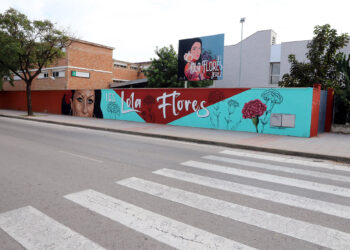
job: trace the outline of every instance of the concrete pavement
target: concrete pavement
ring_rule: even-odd
[[[346,163],[350,163],[350,134],[332,133],[322,133],[315,137],[309,138],[304,138],[276,135],[258,134],[246,132],[231,131],[175,126],[124,121],[114,120],[85,118],[41,113],[35,113],[35,116],[31,117],[26,116],[26,111],[8,110],[0,110],[0,116],[42,122],[87,128],[122,133],[175,140],[222,146],[233,148],[247,149],[252,150],[289,155],[308,157],[319,159],[331,160]]]

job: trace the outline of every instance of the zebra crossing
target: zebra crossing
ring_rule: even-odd
[[[86,249],[97,250],[104,249],[95,243],[87,239],[83,236],[76,232],[59,223],[33,207],[28,206],[0,214],[0,227],[23,246],[28,249]]]
[[[190,191],[183,185],[179,188],[134,176],[114,182],[116,189],[125,188],[130,191],[148,195],[164,201],[211,214],[228,220],[245,224],[272,234],[276,233],[297,241],[319,248],[338,249],[350,249],[350,204],[350,187],[350,167],[333,163],[317,162],[301,159],[246,152],[237,150],[224,150],[214,155],[204,155],[200,158],[179,163],[176,169],[162,168],[152,172],[153,179],[168,178],[178,183],[185,183],[220,192],[226,192],[233,196],[240,195],[265,203],[280,206],[288,206],[298,210],[322,214],[331,218],[345,220],[349,226],[344,229],[324,225],[321,221],[317,223],[279,214]],[[132,229],[137,233],[149,236],[157,241],[177,249],[267,249],[256,243],[250,243],[237,237],[226,237],[183,221],[175,220],[165,213],[160,214],[138,205],[138,200],[128,202],[92,189],[88,189],[65,195],[64,199],[123,226]],[[0,214],[0,228],[26,249],[104,249],[103,242],[94,242],[43,213],[32,206],[27,206]],[[255,185],[254,181],[300,189],[307,193],[315,193],[316,197],[324,195],[347,201],[343,204],[330,200],[311,198],[306,195],[289,193]],[[244,184],[233,181],[230,177],[246,179],[251,181]],[[211,173],[225,175],[227,179],[212,177]],[[271,242],[269,249],[276,249]],[[333,184],[324,184],[328,179]]]
[[[85,191],[68,195],[64,197],[90,210],[107,217],[115,221],[167,244],[175,248],[182,249],[202,249],[204,248],[211,249],[215,248],[220,249],[255,249],[219,236],[163,216],[141,208],[126,202],[114,198],[92,190],[85,190]]]

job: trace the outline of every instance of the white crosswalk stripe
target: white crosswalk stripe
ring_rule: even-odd
[[[248,246],[211,233],[180,222],[155,213],[106,195],[92,190],[86,190],[84,191],[67,195],[64,197],[88,209],[135,230],[151,237],[170,246],[179,249],[255,249]]]
[[[237,226],[244,222],[245,227],[259,231],[268,236],[277,233],[297,244],[310,246],[316,248],[323,247],[331,249],[350,249],[350,230],[343,221],[350,221],[350,205],[340,205],[348,203],[350,196],[350,188],[344,188],[350,181],[349,170],[346,166],[268,155],[246,153],[242,151],[223,150],[220,156],[214,155],[202,156],[203,162],[193,160],[180,163],[182,171],[165,168],[153,171],[154,178],[169,177],[175,182],[194,184],[217,192],[224,191],[231,193],[226,195],[238,195],[250,197],[250,201],[262,202],[270,206],[286,206],[294,207],[290,217],[288,209],[281,215],[251,207],[241,205],[196,193],[187,191],[185,187],[177,188],[144,179],[133,177],[118,181],[116,187],[131,192],[140,192],[154,196],[146,199],[163,199],[165,204],[173,202],[192,208],[191,213],[202,211],[221,217],[229,223],[237,222]],[[64,198],[79,205],[81,209],[87,209],[107,218],[123,227],[127,227],[176,249],[254,249],[261,246],[253,234],[240,240],[241,234],[237,233],[228,238],[216,234],[215,230],[195,227],[188,221],[178,221],[171,218],[166,210],[160,214],[145,209],[137,205],[140,201],[136,200],[132,204],[93,190],[89,189],[80,192],[68,194]],[[104,249],[99,245],[73,230],[53,219],[31,206],[27,206],[0,214],[0,228],[26,249]],[[314,197],[328,193],[326,197],[321,200],[288,193],[255,186],[253,180],[265,181],[271,184],[279,184],[284,185],[284,189],[297,187],[308,193],[313,193]],[[246,182],[254,184],[242,184],[230,181],[209,177],[213,173],[218,173],[247,178]],[[299,210],[313,216],[305,221],[299,219],[304,217],[293,218],[293,213]],[[335,222],[317,223],[317,218],[325,215],[334,217]],[[191,168],[210,171],[200,175],[190,173]],[[262,246],[269,248],[277,246],[282,243],[266,242]],[[258,170],[242,169],[241,165],[260,169]],[[265,170],[274,170],[276,174],[261,173]],[[303,179],[298,179],[295,175],[303,175]],[[328,180],[332,180],[332,185],[326,184]],[[236,156],[250,159],[236,159]],[[282,172],[284,176],[279,176],[278,172]],[[214,165],[213,161],[222,162]],[[303,165],[294,167],[290,164]],[[258,160],[266,160],[263,164]],[[290,165],[285,167],[282,162]],[[266,163],[273,160],[273,164]]]
[[[246,207],[201,195],[152,182],[140,179],[134,177],[117,182],[119,184],[168,200],[218,215],[265,229],[306,241],[322,246],[333,249],[349,249],[350,235],[340,231],[309,223],[298,220],[277,215],[259,210]]]
[[[348,219],[350,219],[350,208],[348,207],[337,204],[304,197],[257,187],[226,181],[204,176],[168,169],[161,169],[153,172],[153,173],[183,181],[197,184],[221,190],[241,194],[252,197],[300,208],[323,213]]]
[[[288,173],[303,175],[310,176],[318,178],[329,179],[339,181],[350,182],[350,176],[345,176],[338,174],[339,175],[334,174],[326,173],[315,170],[311,171],[309,170],[293,168],[282,166],[274,165],[263,163],[234,159],[225,157],[221,157],[213,155],[208,155],[201,158],[205,159],[219,161],[228,163],[237,164],[242,166],[246,166],[258,168],[278,171]],[[322,168],[319,169],[322,170]]]
[[[346,197],[350,197],[350,189],[336,186],[314,182],[285,177],[270,174],[266,174],[258,172],[239,169],[224,166],[220,165],[201,162],[193,161],[186,161],[188,162],[181,163],[181,165],[200,169],[218,172],[232,175],[270,182],[296,187],[332,194]]]
[[[262,160],[277,161],[275,162],[289,163],[296,164],[313,167],[320,167],[328,169],[350,172],[350,168],[349,166],[345,166],[338,164],[334,164],[322,162],[317,162],[299,159],[293,158],[288,158],[286,155],[285,157],[275,156],[264,154],[254,153],[250,153],[239,151],[228,150],[224,150],[219,153],[235,156],[245,157]]]
[[[88,249],[95,250],[105,249],[94,243],[83,236],[63,225],[54,220],[33,207],[29,206],[10,211],[0,214],[0,228],[12,237],[26,249],[58,249],[56,250],[65,249]]]

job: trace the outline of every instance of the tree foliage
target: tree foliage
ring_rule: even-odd
[[[8,76],[11,79],[16,76],[23,80],[26,84],[28,115],[33,115],[31,101],[31,86],[32,82],[41,72],[42,68],[52,64],[58,59],[64,56],[62,49],[70,46],[70,39],[66,32],[58,29],[48,20],[37,20],[31,21],[23,14],[12,8],[0,15],[0,74]],[[1,77],[0,82],[4,78]]]
[[[145,71],[145,75],[147,76],[148,80],[148,86],[146,87],[153,88],[180,88],[184,87],[184,82],[177,81],[178,75],[177,77],[178,69],[178,58],[177,54],[172,45],[170,47],[156,48],[155,53],[158,58],[153,58],[151,66]],[[188,82],[188,87],[206,87],[212,85],[213,81],[198,81],[194,82]]]
[[[282,81],[279,82],[279,86],[284,87],[310,87],[317,83],[321,84],[323,90],[329,87],[337,89],[342,87],[344,83],[342,75],[337,66],[337,59],[340,54],[339,49],[343,48],[350,41],[347,33],[338,35],[336,30],[331,28],[332,27],[328,24],[321,26],[316,26],[314,30],[314,38],[307,44],[308,51],[306,54],[308,61],[306,62],[300,62],[296,60],[295,55],[289,55],[288,59],[291,65],[290,73],[283,76]]]

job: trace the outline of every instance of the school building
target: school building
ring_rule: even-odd
[[[77,89],[107,89],[116,85],[122,85],[130,81],[145,78],[144,69],[149,66],[151,62],[132,63],[113,59],[113,52],[114,48],[107,46],[86,41],[74,39],[69,47],[65,49],[65,57],[61,58],[53,65],[42,69],[42,71],[32,84],[32,90],[54,90]],[[25,90],[25,82],[15,75],[14,80],[14,87],[5,81],[4,86],[4,90],[9,91]]]
[[[144,86],[146,85],[147,81],[146,77],[144,74],[144,70],[148,68],[151,64],[151,61],[145,62],[132,63],[124,61],[118,60],[113,60],[113,80],[112,78],[113,83],[109,86],[112,88],[121,88],[139,85],[141,83],[145,83]]]

